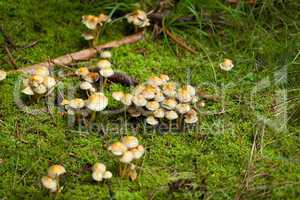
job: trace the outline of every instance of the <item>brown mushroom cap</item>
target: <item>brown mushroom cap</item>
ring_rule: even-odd
[[[158,124],[158,122],[155,118],[154,116],[148,116],[146,119],[147,124],[149,124],[153,126]]]
[[[155,110],[159,109],[160,105],[157,101],[148,101],[146,105],[146,108],[151,111],[155,111]]]
[[[162,102],[162,107],[167,108],[165,109],[171,110],[175,108],[177,104],[177,101],[173,98],[168,98],[163,101]]]
[[[166,111],[165,116],[168,120],[173,120],[178,118],[178,114],[174,111],[173,110],[169,111]]]
[[[193,109],[192,109],[184,115],[185,119],[184,118],[184,122],[189,124],[192,123],[196,123],[198,121],[197,112]]]

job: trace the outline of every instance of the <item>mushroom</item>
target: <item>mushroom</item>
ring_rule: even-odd
[[[196,111],[192,109],[193,110],[191,110],[185,114],[185,117],[184,122],[189,124],[194,123],[196,123],[198,120],[197,113]]]
[[[139,84],[141,85],[137,85],[133,90],[132,94],[135,96],[142,94],[142,93],[146,87],[145,85]]]
[[[164,84],[168,82],[169,80],[169,76],[164,74],[161,74],[159,77],[163,83]]]
[[[92,168],[92,171],[98,171],[104,173],[106,170],[106,166],[104,164],[100,163],[95,163]]]
[[[151,111],[155,111],[155,110],[159,109],[160,105],[157,101],[148,101],[146,105],[146,108]]]
[[[93,171],[92,174],[93,181],[94,180],[98,182],[102,181],[103,177],[103,173],[98,171]]]
[[[56,80],[52,77],[48,76],[46,76],[43,81],[43,85],[48,89],[49,89],[53,88],[56,84]]]
[[[165,113],[165,117],[169,120],[169,131],[171,131],[172,125],[171,121],[177,119],[178,117],[178,115],[175,111],[171,110],[172,111],[168,111]]]
[[[103,175],[104,180],[105,179],[109,179],[112,178],[112,173],[109,171],[105,171]]]
[[[127,149],[127,148],[124,144],[120,142],[117,142],[113,144],[108,147],[108,150],[112,152],[113,154],[117,156],[121,156]]]
[[[181,102],[183,103],[187,103],[191,101],[192,100],[191,91],[190,91],[186,88],[179,88],[177,94],[177,99]]]
[[[161,77],[155,76],[153,76],[149,78],[147,82],[149,85],[159,86],[163,84],[163,81],[159,78]]]
[[[136,94],[138,95],[133,96],[132,101],[136,106],[141,107],[146,106],[147,102],[147,101],[144,97],[144,96],[140,94]]]
[[[158,102],[160,102],[164,100],[165,98],[165,97],[162,92],[158,92],[155,96],[154,100]]]
[[[132,100],[133,96],[131,94],[127,93],[126,92],[120,100],[125,106],[130,106],[132,104]]]
[[[176,83],[174,82],[169,82],[165,84],[164,84],[162,89],[164,94],[169,97],[174,97],[176,94]]]
[[[120,91],[116,91],[118,92],[113,92],[112,95],[113,98],[118,101],[122,101],[121,100],[123,97],[124,96],[124,92]]]
[[[106,68],[101,68],[100,73],[102,76],[106,78],[111,76],[115,73],[114,72],[111,67],[104,67]]]
[[[167,109],[170,110],[174,109],[176,107],[177,103],[177,101],[173,98],[168,98],[163,101],[162,102],[162,107]]]
[[[158,109],[153,112],[153,116],[157,118],[164,118],[165,114],[165,113],[164,109],[160,108]]]
[[[94,90],[94,89],[93,85],[89,82],[87,81],[83,81],[85,82],[81,82],[80,85],[80,89],[85,90]]]
[[[57,192],[58,188],[58,185],[55,179],[50,178],[52,177],[47,176],[43,176],[41,180],[43,186],[51,192]]]
[[[234,66],[233,61],[229,59],[225,58],[223,62],[224,63],[222,63],[219,65],[222,70],[226,71],[230,71]]]
[[[80,109],[84,107],[85,105],[85,103],[83,99],[78,98],[70,100],[68,105],[72,108],[75,109]]]
[[[25,88],[21,91],[21,92],[25,94],[30,96],[34,95],[34,91],[32,90],[30,86],[29,86]]]
[[[138,139],[134,136],[126,136],[122,138],[121,142],[128,148],[134,148],[138,146],[139,144]]]
[[[82,23],[88,28],[92,30],[98,29],[97,28],[98,25],[102,26],[105,22],[109,21],[109,17],[107,15],[101,14],[99,16],[89,15],[82,16]]]
[[[136,30],[134,31],[137,31],[137,28],[143,28],[150,25],[150,23],[146,13],[144,11],[140,10],[137,10],[131,13],[126,16],[128,23],[132,23],[135,27]]]
[[[138,146],[130,151],[133,153],[134,160],[135,158],[136,160],[139,159],[144,155],[145,151],[144,147],[141,145]]]
[[[159,123],[158,120],[156,120],[154,116],[148,116],[146,119],[147,124],[149,124],[153,126],[157,125]]]
[[[90,72],[88,68],[86,67],[80,67],[77,71],[76,69],[76,74],[82,76],[83,77],[87,76]]]
[[[127,109],[129,110],[127,110],[131,117],[137,117],[141,116],[142,113],[141,113],[136,107],[132,106]]]
[[[103,110],[107,107],[108,103],[108,98],[102,93],[99,92],[95,93],[90,96],[89,97],[87,101],[86,100],[86,104],[87,108],[88,108],[93,111],[97,112],[98,110],[98,112]]]
[[[127,164],[129,164],[134,158],[134,156],[132,152],[130,151],[125,151],[120,159],[120,162]]]
[[[34,75],[39,75],[37,76],[45,77],[50,75],[49,70],[47,67],[41,66],[39,66],[35,68],[34,71]]]
[[[95,36],[93,32],[85,32],[81,34],[84,39],[88,41],[96,39],[95,38]]]
[[[47,88],[43,85],[41,84],[33,88],[33,91],[36,93],[42,95],[40,94],[45,94],[47,92]]]
[[[100,57],[103,59],[109,59],[113,56],[112,55],[110,51],[103,51],[100,53]]]
[[[155,98],[156,92],[157,92],[157,88],[152,85],[149,85],[145,86],[145,87],[141,94],[143,95],[145,99],[151,99]]]
[[[56,178],[62,175],[63,174],[67,173],[66,172],[65,168],[61,165],[51,165],[53,166],[49,167],[48,172],[48,176],[54,179],[55,178]]]
[[[176,110],[181,114],[188,113],[186,112],[190,111],[191,108],[189,104],[183,103],[178,104],[176,106]]]
[[[7,74],[5,71],[1,70],[0,71],[0,81],[4,80],[6,78]]]
[[[100,60],[97,64],[97,65],[99,68],[100,69],[107,68],[111,68],[112,65],[107,59],[104,59]]]

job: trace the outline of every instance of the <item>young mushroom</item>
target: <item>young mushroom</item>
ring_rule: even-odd
[[[106,170],[106,166],[104,164],[100,163],[95,163],[92,168],[92,176],[93,180],[98,181],[96,182],[100,182],[104,179],[110,179],[112,177],[112,173],[110,171]]]
[[[51,178],[52,177],[47,176],[43,176],[41,180],[43,186],[51,192],[53,193],[58,191],[58,185],[56,180]]]
[[[234,66],[233,61],[229,59],[225,58],[223,62],[224,63],[222,63],[219,65],[222,70],[226,71],[230,71]]]
[[[144,28],[150,25],[150,22],[148,18],[146,13],[144,11],[140,10],[137,10],[131,13],[126,16],[128,23],[130,23],[134,25],[135,31],[136,32],[137,32],[139,28]]]
[[[172,111],[168,111],[165,113],[165,117],[169,120],[169,131],[171,131],[172,125],[172,120],[174,120],[178,118],[178,115],[175,111],[171,110]]]
[[[5,71],[1,70],[0,71],[0,81],[4,80],[6,77],[7,73]]]
[[[157,125],[159,123],[158,120],[156,120],[154,116],[148,116],[146,119],[147,124],[149,124],[153,126]]]
[[[60,187],[59,180],[60,176],[66,173],[66,171],[64,167],[60,165],[52,165],[52,166],[48,168],[48,175],[43,177],[42,179],[42,183],[44,187],[50,190],[50,192],[56,192],[57,195],[61,190],[62,188]]]

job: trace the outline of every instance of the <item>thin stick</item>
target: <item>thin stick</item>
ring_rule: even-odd
[[[11,52],[7,46],[6,44],[4,47],[4,49],[6,52],[9,59],[10,64],[12,65],[14,69],[17,69],[18,68],[16,64],[16,62],[11,53]]]
[[[197,51],[196,51],[187,45],[183,40],[178,38],[172,33],[167,29],[166,28],[165,32],[170,38],[170,39],[183,48],[190,52],[194,54],[197,54]]]
[[[138,33],[134,34],[123,38],[119,40],[115,40],[111,42],[101,45],[99,45],[94,48],[83,49],[83,50],[77,52],[71,53],[52,59],[51,58],[52,62],[50,63],[47,61],[22,68],[21,68],[15,71],[19,72],[28,73],[32,73],[34,72],[36,67],[40,66],[44,66],[48,68],[55,66],[55,64],[60,65],[68,65],[75,61],[75,62],[80,61],[85,61],[90,59],[96,56],[98,51],[100,51],[104,49],[108,49],[118,47],[122,45],[134,43],[143,39],[144,37],[143,31]]]

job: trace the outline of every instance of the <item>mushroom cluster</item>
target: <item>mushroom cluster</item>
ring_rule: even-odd
[[[103,27],[105,23],[109,22],[110,20],[109,16],[106,15],[101,13],[100,15],[96,16],[92,15],[88,15],[82,16],[82,22],[89,30],[90,28],[90,32],[88,32],[82,33],[82,35],[86,41],[91,41],[91,45],[95,47],[97,41],[101,31],[101,27]]]
[[[144,28],[150,25],[150,22],[148,18],[146,13],[144,11],[140,10],[137,10],[127,15],[126,16],[128,23],[133,24],[135,28],[135,30],[136,32],[138,28]]]
[[[131,117],[135,117],[146,116],[146,123],[154,126],[159,124],[159,122],[166,118],[169,123],[169,127],[171,129],[172,121],[177,120],[177,126],[181,125],[182,121],[187,124],[192,124],[197,122],[198,118],[196,110],[194,109],[198,100],[195,88],[190,85],[186,85],[179,87],[179,84],[169,81],[169,76],[162,74],[159,76],[153,76],[148,79],[146,83],[136,86],[131,93],[125,93],[121,91],[115,92],[112,95],[115,100],[119,101],[129,108],[127,110]]]
[[[103,110],[107,107],[108,103],[108,99],[103,92],[106,82],[107,78],[113,75],[114,73],[111,62],[109,60],[112,56],[109,51],[104,51],[100,53],[101,60],[97,64],[96,70],[92,71],[86,67],[82,67],[76,70],[76,75],[81,79],[80,86],[79,86],[81,90],[86,91],[87,99],[77,98],[69,100],[65,99],[60,103],[64,107],[68,114],[72,115],[76,115],[77,119],[81,116],[85,117],[90,113],[92,113],[92,118],[94,118],[95,113]]]
[[[105,165],[101,163],[95,163],[92,168],[92,176],[93,180],[98,181],[96,182],[100,182],[104,179],[108,179],[112,178],[112,174],[111,172],[107,170]]]
[[[55,78],[51,76],[49,71],[47,67],[39,66],[41,67],[36,67],[33,74],[30,77],[23,79],[23,85],[24,89],[22,90],[22,94],[23,93],[30,96],[39,96],[39,97],[49,93],[52,92],[56,84],[56,82]]]
[[[5,71],[1,70],[0,71],[0,81],[4,80],[5,79],[7,74],[6,73]]]
[[[137,177],[137,173],[136,169],[137,161],[144,155],[145,151],[144,146],[139,144],[139,142],[137,138],[133,136],[126,136],[122,138],[120,142],[113,143],[113,144],[108,147],[108,150],[112,152],[111,153],[119,158],[120,165],[119,170],[119,172],[120,176],[124,177],[128,177],[132,180],[135,180]]]
[[[64,167],[60,165],[54,165],[50,167],[49,167],[47,176],[43,176],[41,180],[43,186],[51,192],[54,193],[54,192],[58,193],[62,190],[62,186],[61,188],[59,182],[59,177],[64,174],[66,173],[66,171]]]

